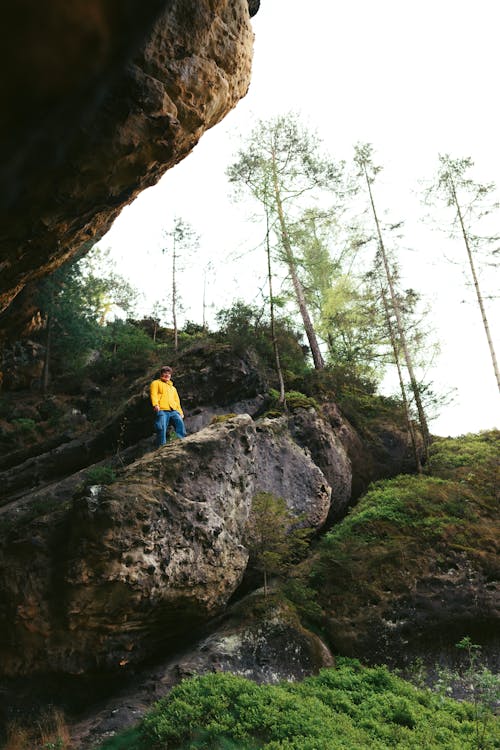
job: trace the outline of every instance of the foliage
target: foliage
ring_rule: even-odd
[[[30,418],[17,418],[12,420],[12,424],[22,433],[29,434],[33,433],[36,427],[36,421]]]
[[[439,681],[443,690],[460,689],[472,704],[475,729],[476,747],[483,748],[487,746],[485,743],[488,726],[494,718],[494,712],[500,704],[500,676],[494,674],[481,663],[481,646],[473,642],[470,636],[465,636],[455,646],[465,653],[465,661],[455,670],[439,670]]]
[[[498,494],[500,490],[498,458],[500,441],[500,430],[495,430],[481,432],[477,434],[469,434],[456,438],[436,438],[431,446],[429,460],[429,471],[435,476],[455,481],[474,489],[475,493],[480,493],[487,500],[493,501],[498,498]]]
[[[99,380],[105,380],[117,375],[125,375],[129,377],[143,373],[152,363],[154,359],[155,345],[149,336],[140,328],[128,321],[115,320],[104,327],[101,333],[102,338],[99,356],[91,369],[93,376]]]
[[[267,585],[269,574],[282,575],[303,555],[307,548],[312,529],[303,527],[303,517],[294,516],[288,508],[284,499],[267,492],[260,492],[253,498],[252,511],[248,525],[246,544],[255,565],[263,573],[265,593],[267,594]]]
[[[68,727],[64,716],[60,710],[54,709],[37,717],[30,726],[22,726],[16,722],[10,724],[7,728],[6,740],[2,750],[70,750],[72,745]]]
[[[287,408],[292,411],[301,408],[307,409],[312,408],[319,411],[319,404],[314,398],[306,395],[298,391],[289,391],[285,393],[285,397]],[[269,394],[271,401],[271,405],[272,409],[279,408],[279,393],[274,389],[270,389]]]
[[[111,467],[105,466],[96,466],[87,470],[86,475],[86,481],[87,485],[97,485],[110,484],[116,481],[116,473]]]
[[[220,310],[216,317],[219,328],[218,337],[223,337],[224,341],[239,351],[254,350],[259,355],[270,372],[274,372],[275,362],[270,326],[270,322],[266,314],[256,306],[247,305],[241,301],[237,301],[229,308]],[[282,366],[285,373],[285,379],[292,380],[298,372],[304,372],[306,368],[306,354],[300,342],[302,337],[295,329],[287,317],[275,317],[275,327]]]
[[[135,303],[136,294],[132,287],[110,267],[103,252],[97,249],[81,260],[61,267],[39,285],[38,303],[41,314],[51,331],[50,356],[52,369],[57,373],[77,373],[85,363],[89,352],[100,346],[102,327],[107,317],[115,307],[129,312]]]
[[[117,744],[116,739],[103,743],[102,750],[206,750],[237,748],[241,750],[355,750],[365,748],[384,750],[389,747],[397,747],[401,750],[415,750],[419,748],[439,748],[443,750],[470,750],[477,747],[473,709],[468,703],[460,703],[417,688],[390,673],[385,667],[362,668],[356,660],[338,659],[338,669],[326,669],[300,683],[283,683],[279,685],[257,685],[241,677],[228,674],[209,674],[184,681],[156,705],[139,726],[139,733],[129,733],[130,741],[124,744]],[[497,728],[491,723],[484,730],[485,747],[492,747],[499,738]]]
[[[486,577],[494,576],[498,566],[498,545],[500,536],[495,516],[497,487],[493,477],[497,467],[493,462],[494,453],[498,454],[498,433],[488,433],[479,439],[475,436],[444,441],[446,445],[438,445],[431,466],[437,476],[402,476],[374,483],[359,503],[342,522],[332,529],[322,541],[312,581],[321,602],[337,614],[353,607],[366,606],[367,602],[383,604],[388,592],[407,592],[408,581],[427,574],[436,564],[447,569],[458,554],[465,554],[472,565],[481,569]]]

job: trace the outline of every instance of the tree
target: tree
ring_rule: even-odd
[[[108,260],[107,253],[97,248],[81,260],[64,265],[41,282],[38,291],[38,303],[41,316],[44,321],[46,347],[42,381],[42,389],[47,392],[51,378],[52,369],[64,369],[69,372],[78,370],[83,364],[90,350],[97,347],[102,339],[106,317],[112,309],[118,307],[124,311],[132,311],[137,294],[127,281],[115,273]]]
[[[474,225],[494,208],[498,208],[498,204],[491,204],[491,196],[495,189],[494,183],[482,184],[475,182],[467,176],[474,164],[471,158],[453,159],[448,155],[439,155],[439,167],[435,183],[427,191],[427,199],[434,195],[438,195],[453,213],[451,237],[460,236],[464,244],[473,283],[487,340],[497,385],[500,391],[500,373],[485,307],[484,298],[480,287],[475,258],[477,251],[499,240],[499,236],[481,236],[475,232]]]
[[[260,121],[250,136],[246,149],[239,152],[236,161],[228,168],[228,175],[231,182],[246,188],[257,201],[269,211],[271,226],[278,239],[281,260],[286,264],[316,369],[324,369],[324,361],[309,311],[299,273],[297,259],[291,230],[294,220],[298,219],[297,208],[299,204],[302,211],[305,201],[317,198],[321,189],[332,189],[341,182],[342,168],[334,165],[320,156],[318,140],[302,128],[294,115],[280,117],[268,122]]]
[[[381,225],[375,204],[372,186],[381,168],[374,165],[372,158],[372,148],[370,144],[358,144],[355,148],[355,162],[358,168],[358,175],[365,183],[375,227],[378,245],[378,252],[387,287],[387,301],[390,305],[390,311],[394,318],[394,331],[397,335],[397,339],[392,339],[394,353],[401,350],[408,373],[418,415],[420,427],[424,443],[424,458],[426,458],[430,439],[430,434],[412,357],[405,332],[400,301],[390,264],[389,254],[385,244]],[[407,397],[403,394],[403,400]]]
[[[171,269],[171,277],[172,281],[171,292],[171,300],[172,320],[174,332],[174,346],[176,352],[178,349],[178,314],[180,307],[181,298],[178,287],[178,272],[184,269],[180,264],[187,259],[189,253],[199,246],[199,238],[192,228],[190,224],[179,217],[175,217],[172,231],[163,233],[169,245],[161,250],[165,255],[170,249],[172,262]]]
[[[303,519],[295,517],[288,508],[284,499],[267,492],[260,492],[254,497],[251,516],[247,529],[247,539],[246,544],[257,568],[263,573],[264,589],[266,597],[268,592],[269,575],[283,575],[301,556],[307,549],[309,539],[312,533],[312,529],[303,527]]]

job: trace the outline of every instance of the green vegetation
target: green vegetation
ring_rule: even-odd
[[[325,536],[321,543],[314,563],[310,582],[317,593],[318,603],[329,613],[335,613],[335,619],[362,612],[368,604],[382,611],[387,601],[398,595],[407,593],[413,581],[421,579],[432,572],[456,567],[458,556],[463,556],[489,580],[497,575],[500,532],[496,516],[497,492],[495,473],[497,466],[499,432],[492,432],[481,435],[436,441],[432,450],[431,465],[434,476],[416,476],[404,475],[375,483],[348,516]]]
[[[111,467],[105,466],[96,466],[87,470],[86,475],[86,485],[110,484],[116,481],[116,473]]]
[[[256,567],[263,573],[264,589],[267,597],[268,585],[268,579],[271,574],[284,575],[296,561],[307,551],[309,539],[313,530],[303,526],[303,518],[294,516],[288,508],[285,500],[268,492],[260,492],[255,495],[252,505],[252,513],[248,525],[246,545]]]
[[[210,674],[184,681],[154,707],[137,728],[104,743],[102,750],[218,750],[224,748],[280,750],[385,750],[390,747],[411,750],[434,747],[443,750],[461,750],[498,747],[500,735],[493,721],[485,727],[482,745],[478,745],[473,705],[457,702],[415,687],[393,675],[383,667],[365,669],[355,660],[339,659],[338,668],[323,670],[318,676],[309,678],[300,683],[286,683],[278,685],[257,685],[243,678],[227,674]]]
[[[217,415],[213,417],[212,418],[210,424],[214,425],[223,423],[230,420],[235,417],[238,416],[234,413],[227,413],[229,414]]]
[[[275,354],[273,349],[270,319],[259,307],[249,305],[237,300],[231,307],[220,311],[217,315],[219,330],[213,337],[235,348],[237,352],[255,351],[262,361],[265,368],[274,371],[275,365]],[[301,335],[287,316],[283,315],[275,318],[275,332],[280,354],[280,358],[286,383],[290,386],[296,378],[305,374],[308,369],[306,362],[306,354],[301,344]]]
[[[26,434],[30,434],[34,432],[36,425],[35,419],[27,418],[18,418],[12,420],[12,424],[21,432]]]
[[[285,393],[286,407],[292,411],[299,408],[303,408],[307,409],[312,408],[319,411],[319,405],[316,399],[298,391],[286,391]],[[269,394],[271,401],[271,406],[272,410],[279,409],[279,393],[274,389],[270,389]]]

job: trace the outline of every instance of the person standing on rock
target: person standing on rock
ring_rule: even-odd
[[[155,412],[155,420],[154,424],[157,438],[156,441],[157,448],[166,444],[166,440],[167,430],[171,420],[178,438],[185,438],[186,432],[183,420],[184,415],[182,410],[178,393],[171,380],[172,372],[172,368],[168,366],[163,366],[160,371],[160,377],[152,382],[150,386],[150,392],[151,402]]]

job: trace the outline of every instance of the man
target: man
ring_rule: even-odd
[[[156,444],[159,447],[166,444],[166,436],[169,423],[172,421],[176,433],[179,438],[185,438],[186,432],[183,420],[184,415],[182,410],[178,393],[171,380],[172,372],[172,367],[165,366],[160,369],[160,378],[152,382],[150,386],[150,394],[151,400],[155,413],[155,422],[154,424],[157,437]]]

